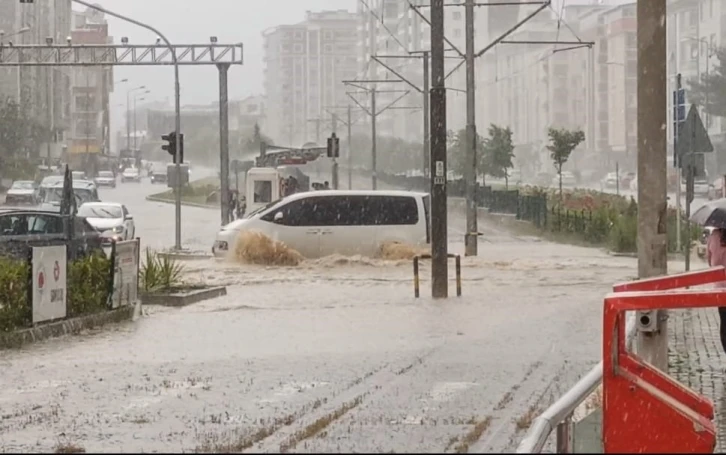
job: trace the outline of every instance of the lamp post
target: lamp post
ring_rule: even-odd
[[[4,30],[0,30],[0,47],[5,46],[5,39],[10,37],[22,35],[31,30],[30,26],[23,26],[18,30],[9,34],[5,34]],[[21,68],[18,64],[16,71],[17,97],[16,101],[19,105],[21,101]],[[12,41],[9,41],[8,45],[12,45]]]
[[[126,101],[126,116],[127,138],[126,147],[127,151],[130,150],[131,141],[130,138],[131,119],[130,102],[130,94],[137,91],[146,89],[146,85],[143,85],[127,90]]]
[[[134,138],[134,150],[138,149],[137,148],[137,133],[138,135],[137,126],[137,101],[145,101],[144,95],[151,93],[150,90],[147,90],[141,94],[137,94],[134,96],[133,113]],[[140,95],[143,98],[139,98]]]

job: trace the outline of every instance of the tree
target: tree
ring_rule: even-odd
[[[38,156],[40,144],[48,137],[48,129],[31,119],[26,103],[19,104],[14,100],[9,98],[0,103],[0,170],[5,178],[26,177],[29,162],[25,157]]]
[[[465,170],[469,165],[467,157],[468,153],[467,148],[467,136],[466,129],[462,129],[457,132],[447,131],[447,151],[448,169],[461,176],[465,175]],[[476,171],[477,175],[483,177],[488,173],[489,165],[484,148],[484,141],[481,136],[477,135],[477,164]]]
[[[708,75],[702,73],[699,78],[695,78],[688,81],[688,99],[695,104],[702,106],[708,114],[720,117],[726,117],[726,48],[719,48],[716,52],[718,64],[708,72]]]
[[[577,146],[585,140],[585,134],[580,130],[570,131],[563,128],[561,129],[549,128],[548,133],[550,144],[546,147],[550,152],[550,156],[557,172],[559,180],[559,194],[560,202],[562,199],[562,168],[569,159],[572,152]]]
[[[482,159],[486,162],[489,173],[492,177],[505,179],[505,187],[508,187],[509,169],[513,167],[514,149],[512,138],[513,133],[509,127],[504,128],[491,124],[488,131],[490,136],[483,141],[483,150]]]

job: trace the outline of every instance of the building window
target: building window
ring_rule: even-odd
[[[293,48],[294,53],[302,53],[303,49],[303,48],[302,44],[295,44]]]
[[[462,15],[460,11],[454,11],[452,15],[453,20],[460,21],[462,17]]]
[[[461,29],[458,29],[458,28],[454,30],[454,37],[459,38],[457,37],[461,37],[462,33]]]

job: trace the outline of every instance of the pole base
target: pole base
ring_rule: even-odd
[[[478,233],[465,233],[465,256],[478,256]]]

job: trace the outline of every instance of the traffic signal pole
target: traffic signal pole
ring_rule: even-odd
[[[220,196],[221,222],[223,226],[227,224],[231,221],[229,199],[229,134],[228,111],[228,72],[230,64],[225,63],[216,65],[219,71],[219,85],[220,151]]]
[[[339,168],[337,160],[337,156],[332,156],[332,185],[333,189],[338,190],[339,188]],[[337,115],[334,113],[332,113],[331,123],[332,127],[332,132],[334,136],[337,132]]]

